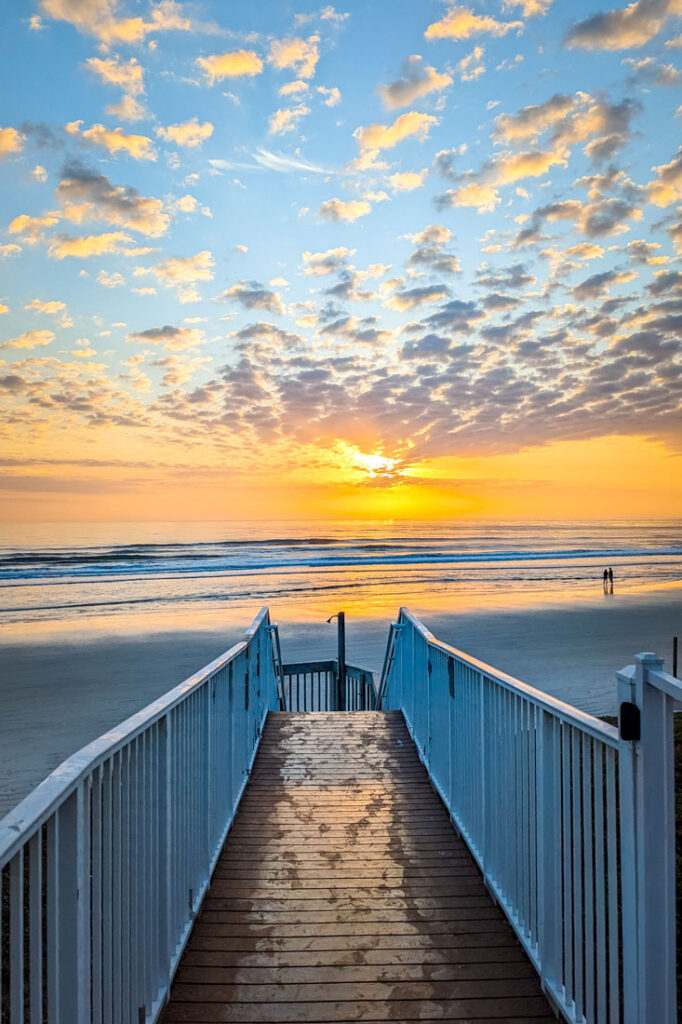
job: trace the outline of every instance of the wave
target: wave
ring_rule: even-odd
[[[640,547],[635,546],[550,548],[531,550],[517,547],[464,550],[450,538],[432,538],[408,542],[338,540],[333,538],[308,538],[259,541],[234,541],[185,545],[145,544],[75,550],[15,551],[0,555],[0,580],[8,584],[21,581],[56,581],[84,577],[117,578],[134,576],[139,578],[221,574],[300,569],[336,569],[369,566],[452,565],[519,562],[524,563],[586,559],[608,562],[618,560],[673,559],[682,556],[682,546]],[[337,548],[318,555],[320,547]]]

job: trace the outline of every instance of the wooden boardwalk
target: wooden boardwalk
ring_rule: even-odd
[[[163,1022],[314,1022],[449,1020],[515,1024],[555,1021],[535,974],[501,911],[495,907],[463,842],[458,839],[417,755],[400,712],[270,713],[249,784],[173,985]]]

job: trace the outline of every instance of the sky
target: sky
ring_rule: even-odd
[[[0,518],[6,521],[187,519],[520,517],[674,517],[682,506],[681,328],[682,324],[682,5],[679,0],[637,0],[625,8],[556,0],[371,0],[333,5],[233,0],[3,0],[0,63]]]

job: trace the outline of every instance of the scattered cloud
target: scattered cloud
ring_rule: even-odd
[[[443,195],[436,198],[436,204],[439,209],[445,209],[451,207],[473,207],[480,213],[492,212],[501,200],[499,192],[490,186],[474,182],[470,182],[455,190],[448,190]]]
[[[333,87],[329,88],[322,86],[317,86],[316,89],[317,93],[324,97],[323,104],[329,107],[335,107],[341,102],[341,93],[339,87]]]
[[[46,346],[52,343],[55,339],[55,334],[49,330],[30,330],[20,335],[10,339],[0,344],[0,349],[33,349]]]
[[[488,34],[499,37],[510,31],[523,28],[523,23],[519,21],[501,22],[488,15],[477,15],[468,8],[461,6],[452,6],[442,19],[429,25],[424,34],[426,39],[432,41],[442,39],[449,39],[456,41],[467,39],[475,35]]]
[[[414,111],[400,115],[392,125],[373,124],[356,129],[354,135],[361,150],[378,150],[392,148],[406,138],[414,136],[420,139],[426,138],[434,125],[438,124],[438,120],[435,116]]]
[[[158,157],[152,141],[148,136],[134,134],[126,135],[121,128],[107,129],[101,124],[96,124],[85,130],[81,130],[82,120],[67,123],[65,129],[67,133],[82,142],[102,147],[112,154],[122,152],[137,160],[146,160],[155,161]]]
[[[50,239],[48,247],[48,256],[59,260],[69,257],[84,259],[92,257],[116,253],[132,254],[129,247],[132,239],[126,232],[108,232],[97,235],[74,237],[63,235],[57,235]]]
[[[126,337],[126,341],[160,346],[166,350],[174,352],[186,351],[197,347],[203,340],[203,332],[195,328],[180,327],[165,325],[165,326],[129,333]]]
[[[656,173],[656,177],[648,186],[649,200],[659,207],[665,207],[682,200],[682,146],[677,153],[668,164],[659,165],[653,168]]]
[[[398,172],[392,175],[388,179],[393,190],[397,192],[409,192],[422,187],[428,174],[428,168],[425,168],[419,172]]]
[[[313,253],[305,250],[302,255],[304,267],[304,273],[309,276],[323,276],[336,272],[346,266],[347,262],[353,255],[355,251],[342,247],[338,247],[321,252]]]
[[[24,309],[47,314],[56,314],[66,310],[66,305],[63,301],[57,300],[52,300],[44,301],[37,298],[24,305]]]
[[[270,117],[268,123],[268,128],[269,134],[275,134],[280,135],[296,129],[299,121],[310,113],[310,108],[302,104],[300,104],[295,107],[283,108],[276,110]]]
[[[357,200],[343,201],[337,198],[323,202],[318,211],[319,215],[326,219],[334,221],[353,221],[372,212],[370,203],[364,200]]]
[[[401,77],[389,85],[379,85],[379,92],[387,109],[394,109],[407,106],[433,92],[441,92],[453,83],[452,75],[437,72],[433,66],[425,65],[421,56],[416,54],[408,57],[403,63],[401,71]]]
[[[315,34],[305,39],[296,37],[275,40],[271,43],[269,60],[277,70],[292,69],[300,80],[313,78],[319,58],[319,36]]]
[[[241,50],[212,55],[197,58],[196,63],[203,73],[207,81],[211,85],[229,78],[252,77],[261,73],[264,65],[260,57],[253,51]]]
[[[131,96],[137,96],[144,93],[144,85],[143,68],[135,57],[123,62],[118,56],[104,58],[93,57],[86,60],[86,68],[98,77],[105,84],[120,87],[123,91]]]
[[[20,152],[23,147],[25,139],[17,130],[12,127],[0,127],[0,160],[5,158],[7,155]]]
[[[156,127],[156,134],[166,142],[171,142],[183,147],[194,148],[201,146],[205,140],[212,136],[214,129],[213,123],[207,121],[200,124],[199,119],[195,117],[185,122],[173,124],[166,127]]]
[[[679,0],[636,0],[628,6],[598,13],[574,25],[569,31],[564,41],[568,47],[592,50],[614,50],[638,48],[646,44],[660,32],[668,18],[680,13]]]
[[[232,301],[247,309],[264,309],[279,315],[284,315],[284,307],[280,295],[255,281],[241,281],[223,292],[220,297],[220,301],[227,302]]]
[[[156,198],[141,195],[135,188],[113,185],[106,176],[74,160],[64,166],[55,194],[62,207],[62,217],[77,224],[90,219],[100,220],[134,230],[151,237],[161,237],[168,228],[171,219],[165,211],[163,202]]]

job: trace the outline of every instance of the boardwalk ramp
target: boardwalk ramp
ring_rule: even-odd
[[[270,713],[245,793],[175,979],[163,1023],[314,1021],[406,1021],[435,1019],[508,1022],[555,1020],[540,984],[504,915],[494,904],[465,845],[455,834],[444,806],[432,788],[400,712],[364,712]]]

